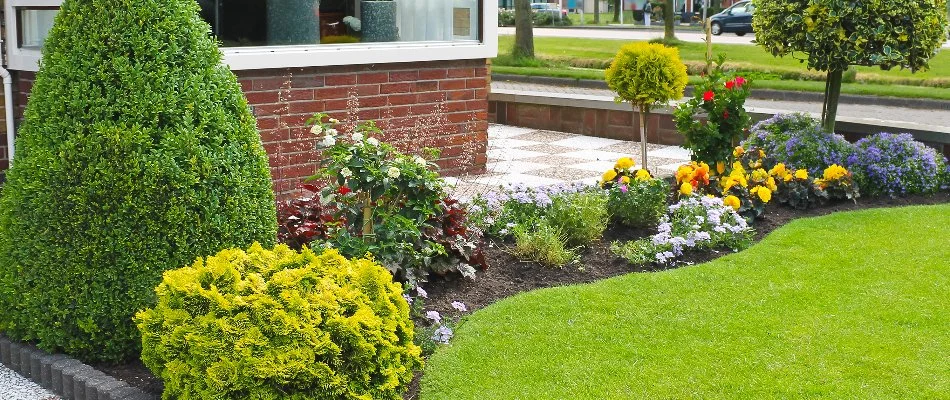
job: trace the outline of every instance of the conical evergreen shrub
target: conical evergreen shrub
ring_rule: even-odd
[[[196,258],[233,247],[247,247],[256,240],[270,247],[277,236],[274,203],[267,159],[250,112],[235,77],[221,62],[221,55],[194,0],[65,0],[46,42],[42,60],[19,134],[17,152],[0,203],[0,331],[16,339],[36,341],[41,348],[64,351],[89,361],[118,361],[137,357],[141,343],[132,318],[135,312],[153,305],[156,287],[164,271],[191,264]]]

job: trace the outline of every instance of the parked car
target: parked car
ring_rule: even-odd
[[[752,25],[752,17],[756,6],[750,1],[743,1],[737,3],[717,14],[710,17],[710,27],[712,35],[719,35],[724,32],[733,32],[740,36],[753,32]]]
[[[562,19],[567,18],[568,11],[565,9],[561,9],[557,4],[551,3],[532,3],[531,6],[533,12],[538,13],[550,13],[554,19]]]

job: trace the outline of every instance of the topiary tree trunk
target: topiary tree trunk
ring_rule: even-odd
[[[530,5],[530,0],[515,0],[515,23],[516,27],[515,44],[512,53],[514,57],[523,57],[534,58],[535,55],[533,41],[533,16]]]
[[[840,95],[840,91],[843,71],[839,70],[833,70],[827,72],[825,93],[824,97],[822,113],[822,127],[825,132],[833,133],[835,128],[836,114]]]
[[[131,319],[135,312],[152,305],[163,271],[191,264],[195,258],[232,247],[246,247],[256,241],[270,247],[276,239],[276,222],[268,159],[256,129],[254,119],[234,75],[221,62],[221,55],[194,0],[65,0],[44,46],[43,57],[19,133],[17,160],[7,177],[0,208],[0,331],[15,339],[35,340],[42,349],[66,352],[87,361],[122,361],[139,357],[140,337]]]

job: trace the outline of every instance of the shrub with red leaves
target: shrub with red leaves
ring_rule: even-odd
[[[278,241],[298,250],[303,246],[315,240],[328,240],[330,231],[346,221],[336,218],[336,208],[329,207],[320,203],[319,195],[320,187],[308,183],[300,187],[310,192],[310,196],[279,202],[277,206],[278,228]]]

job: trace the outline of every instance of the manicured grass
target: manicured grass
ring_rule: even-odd
[[[917,86],[854,83],[844,83],[841,90],[845,94],[851,94],[885,96],[908,98],[922,98],[950,100],[950,90],[929,87]],[[491,70],[495,73],[580,79],[604,80],[604,70],[594,69],[543,67],[515,67],[499,65],[493,65]],[[753,88],[797,91],[824,92],[824,82],[791,80],[761,80],[755,79],[753,83]],[[689,84],[694,85],[702,79],[698,76],[689,76]]]
[[[944,398],[950,391],[950,370],[946,360],[950,350],[950,262],[947,238],[950,233],[950,203],[945,205],[868,210],[794,221],[744,252],[728,255],[709,263],[662,272],[631,274],[592,284],[534,291],[501,301],[471,315],[460,327],[452,344],[439,350],[429,361],[422,383],[421,399],[580,399],[783,398]]]
[[[624,40],[535,37],[536,56],[553,62],[559,67],[581,67],[604,68],[622,45],[628,42]],[[714,44],[713,49],[714,54],[726,54],[728,67],[746,71],[751,71],[772,79],[802,79],[819,81],[824,79],[825,73],[810,71],[796,58],[787,56],[780,58],[774,57],[759,46],[735,44]],[[950,88],[950,51],[942,50],[930,61],[931,70],[913,73],[907,70],[894,69],[889,71],[883,71],[875,67],[857,67],[857,82]],[[681,56],[685,63],[700,66],[705,60],[705,43],[684,43],[679,47]],[[514,36],[499,36],[499,54],[510,54]],[[497,59],[499,65],[505,65],[505,57]]]

